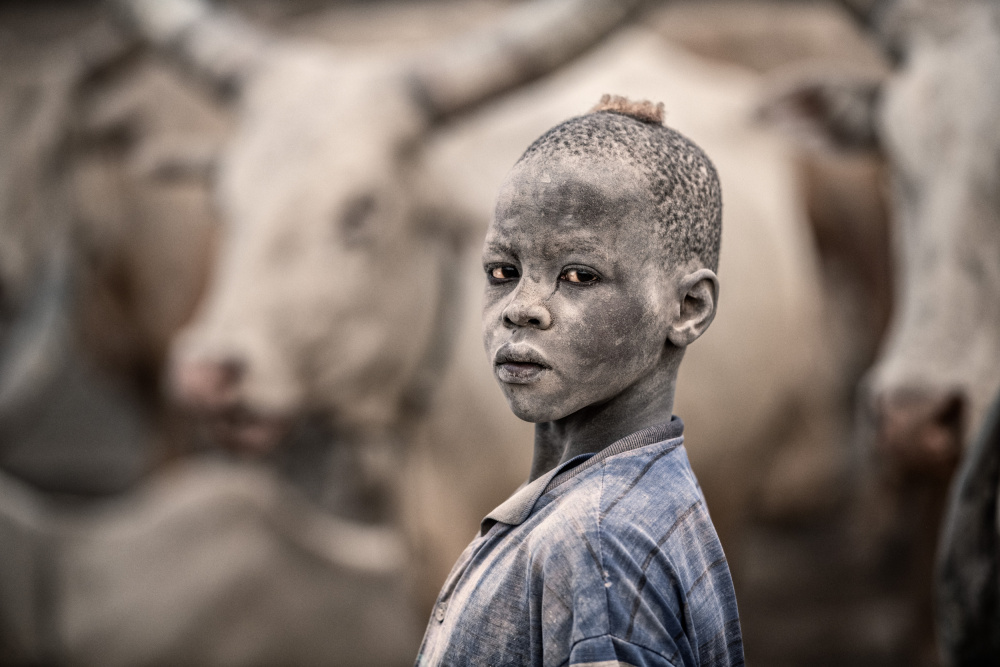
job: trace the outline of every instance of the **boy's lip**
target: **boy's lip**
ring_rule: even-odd
[[[494,359],[494,366],[497,377],[502,382],[514,384],[527,384],[536,381],[542,373],[550,368],[542,356],[534,349],[527,347],[504,345],[496,353]]]

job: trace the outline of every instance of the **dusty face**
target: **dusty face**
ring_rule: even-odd
[[[501,188],[495,216],[488,232],[482,258],[487,281],[483,314],[484,344],[496,378],[516,416],[535,423],[558,420],[593,404],[628,400],[653,384],[675,349],[666,341],[672,311],[678,308],[669,280],[678,267],[665,267],[652,234],[651,206],[639,175],[623,166],[601,168],[566,160],[529,159],[515,167]]]

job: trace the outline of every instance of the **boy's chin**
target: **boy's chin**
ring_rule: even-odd
[[[555,406],[547,405],[536,397],[528,397],[519,392],[505,391],[508,404],[514,415],[524,421],[534,423],[543,423],[557,420],[569,414]]]

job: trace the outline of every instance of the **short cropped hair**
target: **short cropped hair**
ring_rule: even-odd
[[[662,124],[663,106],[605,95],[592,112],[568,120],[552,128],[530,145],[518,162],[534,157],[577,156],[602,161],[622,161],[633,166],[644,177],[656,214],[656,232],[668,257],[682,264],[694,258],[706,267],[717,271],[721,239],[721,188],[716,170],[707,155],[694,143],[676,131]]]

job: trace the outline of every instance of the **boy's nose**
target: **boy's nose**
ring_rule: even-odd
[[[509,326],[528,327],[534,327],[540,329],[547,329],[551,324],[551,315],[548,310],[540,300],[536,299],[520,298],[516,296],[505,309],[503,315],[505,324]]]

